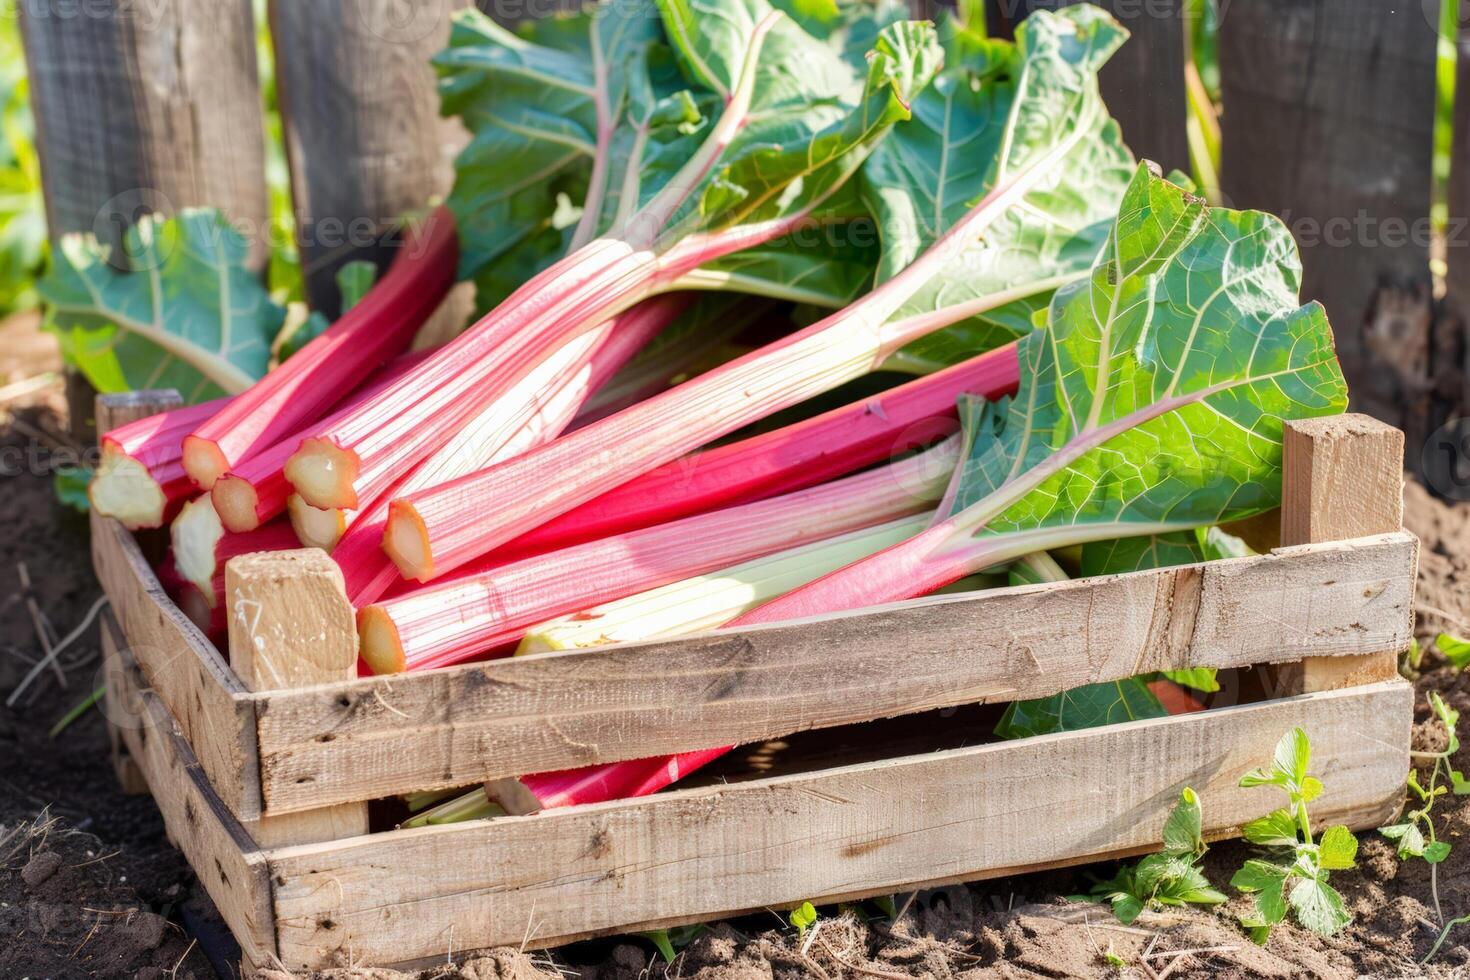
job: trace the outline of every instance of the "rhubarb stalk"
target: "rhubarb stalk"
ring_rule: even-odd
[[[330,550],[343,571],[349,599],[358,607],[377,600],[400,576],[380,546],[391,495],[442,483],[500,460],[510,458],[555,438],[568,426],[588,395],[598,390],[638,352],[686,311],[693,298],[688,292],[654,297],[613,318],[604,328],[580,338],[526,378],[509,399],[491,405],[483,415],[419,465],[389,493],[364,510],[349,514],[338,510],[313,510],[311,527],[330,533],[334,525],[343,528]],[[593,347],[590,358],[583,356]]]
[[[893,464],[811,489],[701,515],[466,574],[366,607],[358,614],[362,656],[376,674],[427,668],[458,662],[517,640],[527,627],[551,617],[816,540],[930,510],[947,480],[957,447],[954,438],[939,446]]]
[[[457,237],[452,214],[440,206],[421,227],[413,228],[389,271],[367,296],[316,338],[202,424],[184,442],[184,467],[197,485],[206,491],[238,464],[320,418],[324,412],[359,384],[361,378],[407,349],[419,327],[429,318],[453,283],[457,257]]]
[[[199,404],[172,409],[118,427],[102,435],[99,467],[88,488],[89,501],[98,513],[118,520],[131,530],[159,527],[173,518],[185,501],[197,491],[182,465],[182,442],[187,435],[230,402],[231,398],[222,398]]]
[[[377,497],[419,461],[444,444],[487,405],[505,398],[514,384],[575,337],[649,295],[668,289],[681,275],[709,261],[776,238],[806,224],[814,209],[831,197],[893,123],[908,113],[903,99],[928,80],[935,45],[932,28],[911,24],[891,25],[880,32],[859,105],[844,106],[834,97],[828,105],[843,117],[819,132],[823,157],[811,160],[811,147],[778,146],[768,140],[781,116],[799,106],[771,83],[771,61],[809,44],[812,58],[836,57],[777,11],[765,9],[749,34],[720,111],[678,171],[649,169],[646,176],[664,180],[662,187],[641,189],[642,168],[629,165],[617,215],[608,231],[532,278],[418,372],[355,413],[313,432],[287,467],[293,489],[313,506],[355,508]],[[749,180],[754,194],[715,193],[721,181]],[[790,160],[781,169],[752,162],[757,140],[762,161]],[[766,38],[780,26],[780,45],[766,45]]]

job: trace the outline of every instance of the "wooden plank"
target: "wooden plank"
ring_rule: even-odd
[[[1100,87],[1110,113],[1119,122],[1125,141],[1138,157],[1157,161],[1166,172],[1176,168],[1188,174],[1191,170],[1186,129],[1187,109],[1185,82],[1185,32],[1188,15],[1183,0],[1019,0],[1001,4],[1024,16],[1036,9],[1052,10],[1086,1],[1109,11],[1132,35],[1100,72]]]
[[[150,0],[146,5],[114,2],[90,5],[80,13],[74,0],[31,0],[18,6],[51,234],[95,230],[103,240],[116,244],[125,228],[149,211],[173,212],[189,206],[218,206],[250,232],[252,267],[263,268],[268,255],[268,207],[264,171],[263,128],[251,0]]]
[[[257,696],[262,793],[269,813],[500,777],[759,740],[806,730],[978,701],[1040,697],[1083,684],[1168,668],[1225,667],[1381,650],[1408,643],[1417,544],[1410,534],[1281,550],[1275,554],[1054,584],[930,598],[792,623],[725,631],[679,640],[532,656]]]
[[[183,853],[247,956],[256,963],[274,956],[276,949],[270,881],[266,859],[216,794],[162,701],[149,688],[115,620],[108,614],[102,630],[102,643],[108,680],[117,687],[117,697],[131,706],[130,716],[139,721],[120,728],[121,736],[151,789],[172,841]]]
[[[1365,415],[1349,414],[1286,423],[1284,434],[1281,538],[1287,545],[1337,540],[1344,537],[1400,531],[1403,513],[1403,432]],[[1406,641],[1353,656],[1336,658],[1309,657],[1279,670],[1279,693],[1297,693],[1334,689],[1397,676],[1398,654],[1408,647]]]
[[[93,513],[90,520],[94,568],[128,639],[128,646],[155,692],[171,712],[222,800],[242,820],[259,816],[260,801],[255,748],[254,709],[243,688],[210,643],[165,594],[129,533],[120,523]]]
[[[382,241],[412,210],[425,208],[433,196],[448,194],[453,178],[452,157],[468,138],[458,120],[441,120],[431,56],[446,46],[452,12],[470,5],[469,0],[412,4],[397,0],[272,0],[269,7],[277,70],[278,89],[308,299],[313,307],[334,318],[341,306],[334,278],[337,269],[348,260],[365,259],[386,266],[395,247]],[[456,292],[457,307],[443,314],[451,318],[469,313],[468,295]]]
[[[1357,0],[1243,0],[1231,3],[1220,19],[1220,53],[1223,107],[1222,192],[1232,206],[1280,213],[1302,246],[1304,298],[1322,301],[1335,327],[1336,343],[1356,408],[1404,427],[1413,383],[1432,319],[1429,265],[1431,188],[1437,32],[1423,4]],[[1417,451],[1423,436],[1410,441]]]
[[[351,679],[357,676],[357,643],[354,612],[347,599],[341,570],[324,551],[315,548],[237,556],[226,565],[225,590],[231,662],[240,681],[252,689],[281,689]],[[264,816],[249,825],[255,838],[265,847],[335,839],[368,833],[368,803],[353,802],[276,816]]]
[[[290,968],[317,967],[350,948],[356,963],[384,963],[464,949],[510,944],[550,945],[587,934],[632,931],[679,919],[711,917],[810,899],[886,893],[928,882],[980,878],[1127,850],[1156,848],[1167,811],[1186,784],[1202,793],[1206,825],[1215,836],[1230,834],[1277,802],[1266,790],[1238,788],[1239,776],[1268,760],[1279,736],[1295,724],[1307,728],[1326,790],[1313,807],[1317,820],[1371,828],[1397,811],[1403,797],[1413,693],[1401,680],[1355,689],[802,774],[518,817],[381,834],[350,841],[269,852],[281,957]]]

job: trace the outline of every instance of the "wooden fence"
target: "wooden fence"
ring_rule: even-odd
[[[1448,232],[1439,244],[1430,235],[1438,0],[1219,0],[1223,113],[1221,192],[1226,203],[1280,213],[1298,236],[1305,266],[1304,296],[1325,303],[1357,407],[1406,430],[1408,463],[1442,493],[1470,497],[1469,455],[1442,427],[1467,411],[1465,326],[1470,306],[1470,98],[1460,100]],[[78,4],[73,0],[19,0],[52,233],[121,225],[149,209],[213,203],[246,224],[267,221],[251,0],[163,0]],[[462,137],[452,123],[439,122],[429,57],[447,38],[449,14],[470,0],[269,0],[282,114],[309,299],[330,314],[336,302],[331,273],[349,257],[385,258],[377,237],[393,219],[450,185],[449,160]],[[1134,151],[1170,167],[1187,168],[1183,0],[1101,0],[1135,37],[1104,73],[1105,94]],[[1075,0],[987,0],[991,22],[1006,32],[1031,10]],[[494,0],[495,13],[508,18],[555,7],[555,0]],[[1431,248],[1443,248],[1448,288],[1437,299],[1430,275]],[[1470,92],[1470,57],[1461,57],[1461,83]]]

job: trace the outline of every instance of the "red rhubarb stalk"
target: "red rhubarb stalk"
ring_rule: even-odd
[[[282,469],[299,442],[299,432],[254,455],[218,478],[210,492],[221,521],[228,530],[238,533],[248,532],[285,512],[290,489]],[[432,349],[403,355],[371,375],[360,392],[350,397],[347,403],[336,411],[330,418],[340,417],[365,401],[376,397],[433,355]]]
[[[233,400],[227,397],[191,406],[176,408],[125,424],[109,431],[101,438],[101,455],[97,472],[88,487],[89,501],[98,513],[118,520],[131,530],[160,527],[175,516],[182,504],[197,492],[182,465],[182,442],[188,434]]]
[[[690,194],[694,193],[750,118],[750,105],[764,39],[781,15],[772,12],[756,26],[735,86],[728,94],[718,121],[679,172],[657,194],[610,230],[539,273],[409,378],[347,417],[316,428],[287,466],[287,478],[307,503],[320,508],[356,508],[386,491],[406,472],[445,443],[488,405],[504,398],[517,381],[574,338],[651,295],[666,290],[684,274],[716,258],[772,240],[806,224],[821,198],[782,218],[689,235],[670,246],[670,220]],[[840,181],[823,191],[835,194]]]
[[[1020,372],[1014,343],[876,395],[797,423],[724,446],[697,452],[660,466],[532,530],[494,552],[501,559],[540,553],[713,510],[814,486],[952,433],[956,428],[956,400],[964,392],[992,400],[1014,393]]]
[[[330,529],[329,514],[338,513],[343,531],[331,552],[342,568],[349,598],[358,607],[377,600],[400,576],[380,546],[391,495],[439,484],[529,450],[558,436],[568,426],[588,395],[598,390],[643,347],[685,312],[693,298],[688,292],[654,297],[613,318],[606,327],[582,336],[520,383],[528,390],[491,406],[482,417],[464,429],[370,507],[349,515],[339,511],[315,511],[322,516],[320,523]],[[584,346],[596,347],[584,363]]]
[[[791,494],[703,514],[464,575],[365,608],[358,614],[362,656],[377,674],[457,663],[519,638],[526,628],[544,620],[705,572],[933,508],[954,465],[957,446],[954,438],[935,448],[881,468]]]
[[[249,553],[294,549],[300,547],[288,522],[277,521],[245,533],[228,532],[221,524],[207,495],[187,503],[170,528],[172,552],[179,575],[188,583],[198,589],[212,607],[217,605],[223,595],[225,565],[230,558]]]
[[[853,305],[795,334],[527,454],[393,502],[383,544],[407,579],[431,580],[629,480],[751,422],[876,369],[894,351],[943,325],[946,317],[930,313],[898,320],[890,319],[913,295],[1047,173],[1046,160],[1068,145],[1064,143],[979,202],[913,264]],[[967,303],[951,322],[971,317],[981,308],[996,308],[1039,291],[1036,283]]]
[[[458,256],[457,236],[451,212],[440,206],[422,227],[414,229],[382,281],[331,327],[235,399],[227,408],[199,426],[184,442],[184,466],[197,485],[206,490],[234,466],[321,418],[324,412],[358,386],[363,377],[404,351],[453,284]]]

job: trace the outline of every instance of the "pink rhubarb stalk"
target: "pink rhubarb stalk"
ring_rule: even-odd
[[[422,463],[393,489],[392,494],[406,493],[450,480],[501,459],[510,458],[555,438],[566,428],[588,395],[598,390],[640,350],[686,311],[693,298],[689,293],[675,293],[652,298],[615,317],[605,327],[581,337],[524,379],[504,402],[497,403]],[[372,506],[349,516],[337,510],[344,530],[331,553],[342,569],[349,599],[358,607],[377,600],[400,576],[380,546],[391,494],[385,493]],[[587,346],[593,347],[590,358],[583,358]]]
[[[246,533],[227,532],[215,513],[210,498],[206,495],[187,503],[170,528],[173,561],[181,578],[200,592],[212,609],[223,597],[225,565],[231,557],[250,553],[293,549],[300,547],[287,521],[276,521]]]
[[[773,13],[756,26],[740,77],[711,133],[670,183],[608,234],[590,241],[534,277],[412,375],[355,412],[314,429],[287,466],[287,479],[306,502],[319,508],[358,508],[388,490],[403,474],[440,447],[489,405],[505,398],[516,383],[571,340],[645,298],[668,289],[682,275],[713,259],[780,237],[805,224],[815,204],[789,217],[688,236],[671,246],[658,240],[681,202],[694,190],[748,120],[759,52],[765,36],[780,16]]]
[[[406,578],[427,581],[451,571],[588,500],[751,422],[876,369],[893,351],[942,326],[1038,292],[1035,284],[970,302],[949,317],[940,311],[893,321],[894,314],[926,283],[1008,209],[1048,171],[1042,159],[990,193],[911,265],[858,302],[795,334],[534,451],[441,486],[393,500],[384,545]]]
[[[457,235],[451,213],[442,206],[408,236],[399,255],[381,281],[363,299],[323,333],[231,402],[227,408],[199,426],[184,442],[184,467],[200,489],[211,490],[217,479],[242,462],[320,418],[333,405],[358,386],[361,378],[408,348],[414,336],[453,285],[458,257]]]
[[[955,438],[933,449],[878,469],[803,491],[696,516],[463,575],[363,609],[359,614],[361,654],[376,674],[434,667],[459,662],[518,639],[525,629],[544,620],[696,575],[832,536],[922,512],[935,506],[956,460]]]
[[[660,466],[532,530],[492,553],[503,559],[564,548],[579,543],[812,486],[890,458],[956,431],[956,400],[964,392],[992,400],[1015,392],[1020,371],[1014,343],[878,394],[797,423],[724,446],[697,452]]]
[[[216,510],[225,527],[232,532],[241,533],[252,530],[280,515],[286,510],[290,489],[284,474],[284,465],[299,444],[299,432],[256,454],[218,478],[210,492]],[[433,355],[432,349],[403,355],[371,375],[360,392],[353,395],[331,418],[340,417],[365,401],[376,397]]]
[[[117,519],[131,530],[159,527],[173,518],[185,501],[197,492],[182,465],[182,442],[188,434],[232,401],[229,397],[169,410],[117,427],[103,435],[98,470],[88,488],[88,496],[93,508],[100,514]]]

